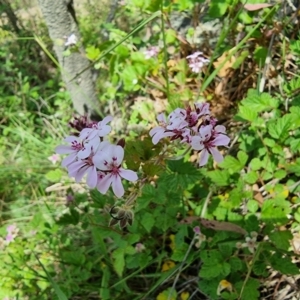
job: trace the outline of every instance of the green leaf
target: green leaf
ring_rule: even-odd
[[[273,121],[268,123],[268,131],[271,136],[276,139],[282,140],[282,141],[288,137],[289,136],[289,132],[292,128],[293,124],[293,119],[291,115],[292,114],[287,114],[282,117]]]
[[[252,213],[258,212],[257,211],[259,208],[258,201],[254,200],[249,200],[247,203],[247,209]]]
[[[284,170],[279,170],[274,173],[274,178],[281,179],[285,178],[287,176],[287,172]]]
[[[238,114],[236,116],[238,120],[247,121],[253,122],[257,117],[257,112],[249,107],[241,105],[240,104]]]
[[[295,153],[299,152],[300,150],[300,139],[293,139],[289,144],[292,152]]]
[[[220,167],[225,169],[229,169],[232,173],[238,172],[242,170],[244,166],[240,161],[233,157],[229,155],[227,155],[222,163],[219,164]]]
[[[278,253],[274,253],[270,258],[269,260],[272,267],[280,272],[284,274],[291,275],[298,275],[299,273],[299,268],[291,261],[291,257],[286,256],[282,256],[282,254]]]
[[[238,158],[240,162],[243,167],[246,165],[248,159],[248,155],[244,152],[243,151],[239,151],[237,155]]]
[[[254,50],[253,56],[258,65],[263,66],[264,66],[268,51],[269,50],[265,47],[259,46],[257,48],[256,46],[255,52]]]
[[[229,5],[226,1],[213,0],[209,2],[211,3],[210,4],[209,13],[208,11],[209,16],[213,18],[217,18],[221,17],[225,14],[227,10]]]
[[[295,162],[296,163],[290,164],[289,163],[286,167],[289,172],[294,173],[297,175],[295,176],[300,176],[300,158],[297,158]]]
[[[239,68],[240,66],[248,56],[249,55],[249,51],[247,50],[243,51],[242,51],[234,63],[233,62],[232,68],[235,69]]]
[[[124,270],[125,264],[124,253],[124,249],[120,248],[119,248],[114,251],[113,251],[112,255],[113,259],[113,265],[115,270],[119,277],[122,277],[122,274]]]
[[[208,264],[203,264],[199,273],[199,275],[201,278],[208,279],[212,279],[220,276],[220,275],[225,278],[229,273],[230,275],[230,264],[226,263],[228,262],[222,262],[224,263]]]
[[[94,61],[99,57],[101,52],[100,51],[99,49],[94,46],[91,46],[91,45],[86,48],[86,55],[89,60]]]
[[[162,0],[151,0],[150,4],[146,7],[146,10],[152,12],[158,11],[160,8],[161,2],[162,4]]]
[[[171,160],[167,162],[167,164],[169,169],[166,173],[162,174],[158,181],[161,184],[167,186],[171,190],[175,191],[179,189],[187,189],[189,185],[194,185],[201,179],[201,174],[198,169],[194,167],[191,163],[180,160]]]
[[[243,267],[243,263],[238,257],[234,257],[234,256],[230,258],[229,261],[228,261],[231,267],[231,271],[234,272],[241,270]]]
[[[220,243],[219,245],[218,243],[218,247],[220,251],[220,252],[223,256],[226,259],[231,256],[233,249],[232,244],[228,243]]]
[[[205,250],[201,252],[200,253],[200,257],[203,262],[207,264],[212,264],[220,262],[224,259],[218,250]]]
[[[252,184],[256,183],[259,177],[256,171],[251,171],[245,175],[244,178],[247,183]]]
[[[156,300],[176,300],[177,298],[177,294],[176,290],[172,289],[173,288],[169,288],[165,290],[158,294],[158,297],[157,295]]]
[[[211,171],[207,172],[207,175],[216,185],[221,186],[226,186],[229,184],[229,180],[230,176],[228,172],[229,171],[223,170],[213,170],[215,171]]]
[[[37,256],[35,255],[38,262],[46,274],[48,279],[52,286],[55,292],[55,293],[59,300],[68,300],[67,296],[64,294],[60,288],[52,278],[49,273],[48,273],[46,269]]]
[[[258,290],[260,285],[258,280],[250,277],[247,281],[245,285],[244,286],[244,281],[238,282],[235,286],[238,292],[241,293],[241,300],[255,300],[259,299],[259,292]],[[242,291],[242,287],[244,287],[244,288]]]
[[[256,171],[262,168],[263,167],[263,163],[260,159],[256,158],[253,158],[250,163],[249,166],[252,169],[250,170]]]
[[[176,247],[173,252],[172,256],[171,257],[172,260],[180,262],[183,261],[184,258],[186,254],[189,247],[186,243],[184,243],[178,248]]]
[[[143,226],[147,231],[149,234],[151,230],[155,223],[155,218],[154,220],[153,214],[147,213],[149,212],[144,212],[143,215],[143,217],[141,222]]]
[[[248,92],[246,99],[242,100],[242,105],[245,106],[258,113],[259,112],[266,111],[277,108],[279,105],[279,101],[271,96],[270,94],[266,93],[262,93],[260,94],[257,90],[251,89]]]
[[[272,148],[273,147],[275,146],[276,142],[272,139],[268,138],[264,138],[264,140],[263,140],[265,145]]]
[[[290,242],[293,238],[293,236],[291,232],[287,230],[283,231],[276,231],[269,234],[269,236],[270,240],[274,243],[277,248],[284,250],[288,250],[290,247]]]
[[[60,182],[61,178],[63,173],[61,169],[55,169],[50,171],[45,174],[46,179],[52,182]]]
[[[269,199],[264,201],[263,204],[261,211],[261,218],[264,222],[268,223],[277,224],[279,225],[287,223],[288,221],[287,215],[291,212],[290,203],[284,199],[280,198],[276,198],[274,199]]]
[[[260,276],[267,277],[269,273],[267,268],[266,261],[264,260],[255,260],[253,266],[253,271],[255,275]],[[267,255],[269,255],[268,251],[266,254]]]

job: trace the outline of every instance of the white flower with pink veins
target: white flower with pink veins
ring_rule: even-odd
[[[109,145],[102,151],[97,153],[93,158],[93,162],[95,166],[99,169],[101,173],[98,177],[97,189],[103,194],[105,194],[111,185],[115,195],[118,197],[122,197],[124,194],[124,188],[122,184],[122,178],[131,181],[137,181],[138,177],[135,171],[123,169],[121,166],[124,156],[124,150],[121,146],[117,145]]]

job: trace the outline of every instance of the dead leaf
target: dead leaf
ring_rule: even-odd
[[[259,3],[257,4],[246,4],[245,3],[244,8],[249,11],[254,11],[269,7],[273,6],[275,4]]]
[[[200,218],[200,223],[207,228],[209,228],[218,231],[227,231],[239,233],[245,235],[247,234],[247,231],[241,227],[235,224],[228,222],[212,220],[208,220],[206,219]]]
[[[224,77],[228,76],[232,69],[234,62],[235,64],[236,59],[233,54],[225,63],[220,69],[218,72],[218,74],[220,77]],[[213,64],[216,69],[218,69],[219,66],[222,65],[227,58],[230,54],[230,52],[234,50],[234,48],[232,48],[232,49],[223,53]]]
[[[204,227],[212,229],[218,231],[227,231],[239,233],[245,235],[247,234],[247,231],[241,227],[235,224],[228,222],[223,221],[209,220],[195,216],[189,216],[180,221],[181,224],[190,224],[194,222],[195,221],[200,221],[200,222]]]

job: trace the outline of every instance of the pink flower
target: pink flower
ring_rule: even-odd
[[[198,117],[206,115],[210,115],[211,111],[210,113],[209,103],[202,102],[200,103],[196,103],[194,104]]]
[[[149,133],[152,138],[152,141],[155,146],[162,138],[175,135],[173,132],[167,131],[166,130],[167,124],[168,126],[167,121],[163,113],[162,113],[157,116],[157,120],[158,120],[160,125],[152,129],[151,129]]]
[[[198,51],[193,54],[186,57],[188,59],[189,63],[189,67],[191,68],[192,72],[196,73],[200,73],[201,69],[206,65],[209,64],[210,60],[203,57],[203,53]]]
[[[61,165],[65,167],[76,160],[78,152],[82,150],[84,148],[83,143],[81,139],[75,136],[69,136],[67,137],[63,140],[67,142],[71,145],[60,145],[55,148],[55,152],[59,154],[70,154],[70,155],[63,159],[62,163]]]
[[[199,160],[199,166],[205,165],[208,161],[209,154],[213,154],[212,155],[215,161],[219,163],[223,161],[223,157],[219,151],[217,150],[216,146],[227,146],[230,141],[229,137],[225,135],[225,127],[218,125],[214,129],[212,125],[206,125],[199,128],[199,135],[192,137],[191,145],[194,150],[201,150]]]
[[[140,243],[138,243],[135,245],[135,249],[137,253],[140,253],[144,251],[145,249],[146,251],[146,246],[145,248],[144,244]]]
[[[95,138],[96,137],[103,137],[110,133],[111,129],[111,126],[107,125],[107,123],[111,122],[113,118],[111,116],[107,116],[101,121],[95,124],[93,124],[91,128],[85,128],[81,131],[80,136],[81,139],[84,140],[91,140]]]
[[[98,179],[97,188],[104,195],[112,184],[113,193],[118,197],[122,197],[124,194],[124,190],[121,179],[123,178],[129,181],[136,181],[138,178],[137,174],[133,171],[123,169],[121,166],[124,156],[124,150],[121,146],[115,145],[109,145],[100,153],[98,152],[93,158],[93,162],[96,167],[101,171],[97,176]]]
[[[153,57],[157,56],[157,55],[159,52],[159,48],[156,46],[151,46],[146,50],[144,51],[145,59],[149,59]]]
[[[80,182],[84,176],[86,173],[87,175],[87,185],[91,188],[95,188],[97,184],[97,171],[95,166],[93,163],[92,159],[93,155],[91,155],[86,159],[81,159],[72,163],[68,166],[68,175],[75,178],[76,182]]]
[[[71,47],[76,45],[78,41],[78,40],[75,34],[71,34],[67,39],[66,43],[65,41],[65,46],[68,47],[70,46]]]
[[[48,160],[52,162],[53,166],[54,165],[59,161],[60,161],[60,155],[58,154],[54,154],[50,156],[49,155]]]
[[[5,244],[7,244],[7,245],[11,243],[16,238],[19,231],[19,229],[15,224],[11,224],[13,225],[10,225],[6,228],[7,232],[7,234],[5,238]]]
[[[152,138],[152,140],[153,144],[157,144],[162,138],[167,137],[171,137],[172,140],[179,138],[181,138],[181,139],[189,133],[189,129],[185,128],[188,126],[188,122],[185,121],[186,115],[186,111],[182,109],[177,109],[169,115],[168,120],[170,121],[167,121],[164,115],[165,114],[162,114],[158,115],[157,120],[159,121],[160,125],[152,129],[151,129],[149,133]]]
[[[70,154],[70,155],[63,159],[61,166],[66,167],[77,160],[78,158],[81,159],[85,159],[89,157],[92,151],[96,152],[99,147],[101,143],[101,141],[99,138],[95,138],[91,140],[83,139],[79,137],[73,136],[69,136],[64,140],[70,144],[68,145],[61,145],[56,147],[55,149],[56,153],[61,154]]]

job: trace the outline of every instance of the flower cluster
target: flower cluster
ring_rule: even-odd
[[[115,195],[121,198],[124,194],[124,189],[122,183],[122,178],[132,182],[138,179],[137,174],[133,171],[122,168],[122,163],[124,156],[124,142],[120,142],[117,146],[103,139],[110,133],[112,127],[107,124],[112,120],[112,116],[108,116],[98,123],[92,122],[89,123],[86,119],[76,119],[75,124],[71,123],[71,128],[80,129],[79,134],[69,136],[64,139],[69,145],[60,145],[54,150],[59,154],[70,154],[62,160],[62,165],[68,169],[68,173],[70,177],[74,177],[77,182],[81,181],[84,176],[87,175],[87,185],[91,188],[97,188],[101,194],[105,194],[111,185]]]
[[[191,68],[192,72],[196,73],[200,73],[201,70],[204,66],[209,64],[210,60],[203,57],[203,53],[198,51],[186,57],[187,58],[189,63],[189,67]]]
[[[150,135],[154,144],[157,144],[162,138],[169,137],[171,140],[180,139],[182,143],[185,143],[189,145],[195,150],[199,151],[199,166],[203,166],[208,163],[209,154],[211,154],[216,162],[220,163],[223,159],[223,157],[216,147],[219,146],[228,146],[230,140],[226,133],[226,128],[221,125],[216,125],[217,120],[213,117],[211,115],[208,103],[195,103],[193,109],[190,105],[185,109],[178,108],[169,114],[167,119],[164,114],[159,114],[157,118],[160,125],[150,130]]]

